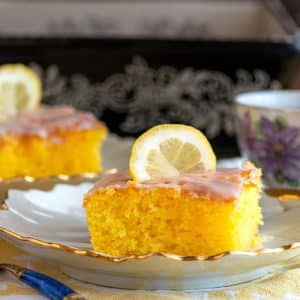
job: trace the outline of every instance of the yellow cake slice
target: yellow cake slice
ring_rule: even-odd
[[[241,169],[223,169],[204,171],[188,172],[175,176],[149,180],[140,182],[132,181],[127,171],[109,175],[103,175],[100,180],[90,192],[85,196],[84,203],[87,214],[87,221],[91,237],[92,246],[97,251],[111,255],[118,256],[140,255],[158,252],[172,253],[182,255],[211,255],[226,251],[241,250],[247,250],[256,245],[257,241],[258,228],[262,221],[261,209],[259,205],[259,196],[261,188],[261,171],[249,162],[245,162]]]
[[[92,114],[79,111],[67,106],[51,107],[44,106],[35,110],[20,112],[6,121],[0,124],[0,178],[4,179],[23,176],[29,176],[37,178],[61,174],[72,175],[89,172],[99,172],[101,168],[100,146],[107,133],[107,129],[103,123],[98,121]]]

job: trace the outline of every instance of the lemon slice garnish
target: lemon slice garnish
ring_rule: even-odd
[[[139,137],[135,142],[132,148],[129,164],[130,174],[133,179],[137,181],[141,181],[158,178],[166,177],[177,176],[184,172],[200,170],[212,170],[216,169],[216,158],[211,146],[204,134],[200,131],[190,126],[178,124],[166,124],[153,127]]]
[[[21,64],[8,64],[0,66],[0,121],[3,121],[21,111],[25,111],[32,110],[38,107],[41,100],[42,92],[42,85],[40,79],[32,69]]]

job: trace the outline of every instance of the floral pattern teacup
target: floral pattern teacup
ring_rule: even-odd
[[[264,175],[264,181],[265,185],[275,187],[287,187],[300,188],[300,91],[289,91],[266,91],[247,93],[238,95],[235,100],[236,104],[236,125],[238,141],[243,155],[258,166],[262,168]]]

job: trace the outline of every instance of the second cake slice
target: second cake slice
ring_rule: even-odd
[[[16,116],[9,118],[6,122],[0,123],[0,178],[9,178],[25,176],[38,177],[44,177],[62,174],[73,175],[90,172],[99,172],[101,169],[101,161],[100,148],[102,141],[106,136],[107,130],[105,124],[100,122],[90,113],[78,111],[71,107],[66,106],[48,107],[44,106],[35,110],[26,112],[20,112]]]

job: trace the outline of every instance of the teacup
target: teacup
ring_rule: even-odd
[[[284,90],[280,91],[263,91],[240,94],[235,98],[236,110],[236,126],[239,145],[243,156],[262,168],[264,176],[264,182],[266,186],[279,187],[300,188],[300,91],[293,90]]]

